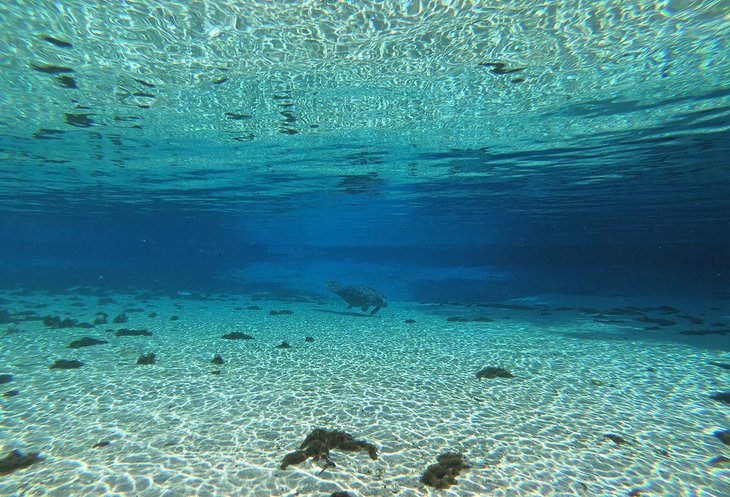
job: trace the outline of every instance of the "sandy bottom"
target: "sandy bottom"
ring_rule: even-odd
[[[730,390],[730,372],[710,362],[730,363],[730,334],[682,335],[685,330],[730,330],[730,302],[644,302],[619,298],[593,299],[545,295],[497,306],[433,305],[395,302],[372,317],[349,312],[341,302],[286,302],[235,295],[195,295],[95,294],[87,289],[70,289],[63,295],[8,290],[0,295],[0,305],[15,322],[0,325],[0,374],[13,374],[13,380],[0,386],[0,393],[19,389],[17,396],[0,397],[0,458],[15,449],[40,453],[44,461],[0,477],[0,495],[35,496],[325,496],[340,490],[356,496],[714,496],[730,496],[730,464],[709,464],[712,459],[730,451],[712,432],[730,428],[730,406],[709,398],[712,393]],[[280,462],[316,427],[342,430],[377,447],[380,458],[372,461],[365,452],[331,451],[332,468],[312,459],[281,471]],[[472,467],[459,474],[456,485],[444,491],[423,486],[419,477],[445,451],[461,452]],[[108,323],[88,328],[49,328],[39,318],[50,315],[92,323],[100,311],[108,313]],[[476,379],[476,372],[488,366],[507,368],[515,378]],[[68,343],[85,336],[108,340],[106,344],[70,350]],[[48,369],[56,359],[79,359],[85,364],[79,369]],[[150,330],[152,336],[118,337],[113,333],[122,328]],[[157,355],[155,365],[135,365],[138,355],[151,351]],[[254,340],[225,340],[220,337],[235,330],[255,336]],[[485,316],[493,321],[446,321],[452,317]],[[226,359],[220,367],[210,363],[215,353]],[[127,314],[128,322],[112,323],[114,316]],[[269,311],[287,309],[292,315],[270,315]],[[613,442],[605,434],[619,435],[626,443]],[[287,350],[274,347],[284,340],[293,346]]]

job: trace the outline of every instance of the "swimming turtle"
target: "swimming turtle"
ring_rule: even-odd
[[[338,281],[330,280],[324,284],[328,289],[341,297],[349,306],[348,308],[359,307],[365,313],[371,306],[375,306],[369,314],[373,315],[383,307],[388,306],[387,302],[382,294],[376,290],[370,287],[362,285],[358,285],[342,286]]]

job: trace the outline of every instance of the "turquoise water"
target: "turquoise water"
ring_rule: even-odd
[[[357,495],[705,495],[727,495],[727,465],[709,461],[729,452],[713,432],[730,428],[727,405],[709,396],[730,389],[722,364],[728,364],[730,308],[730,7],[725,1],[599,2],[584,3],[385,1],[5,2],[0,5],[0,345],[0,374],[13,375],[1,403],[0,459],[13,450],[41,454],[43,461],[0,477],[0,495],[326,495],[342,490]],[[290,472],[278,465],[315,427],[343,430],[380,448],[379,460],[332,450],[333,468],[311,458]],[[462,452],[470,467],[446,490],[432,490],[418,478],[445,451]],[[373,315],[326,289],[328,279],[373,288],[389,302]],[[474,374],[485,367],[507,367],[517,378],[477,381]],[[232,421],[237,394],[251,399],[241,426]],[[109,343],[76,350],[66,345],[86,335]],[[254,342],[224,343],[221,334],[237,331],[254,335]],[[152,332],[129,343],[114,334],[124,327]],[[59,358],[84,362],[79,371],[48,369]],[[159,361],[147,369],[134,363],[138,355],[155,351]],[[228,360],[219,374],[210,375],[210,359],[219,352]],[[70,327],[55,328],[46,317],[75,320]],[[110,322],[82,328],[101,312]],[[110,320],[127,309],[129,324]],[[620,434],[627,446],[601,437]],[[78,410],[66,405],[73,390]],[[274,348],[288,339],[293,350]]]

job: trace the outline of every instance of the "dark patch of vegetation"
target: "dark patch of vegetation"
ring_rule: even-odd
[[[107,344],[108,341],[98,339],[91,337],[84,337],[74,341],[69,344],[68,347],[74,349],[91,346],[98,345]]]
[[[83,366],[83,362],[76,360],[71,360],[59,359],[54,362],[48,369],[74,369],[79,368]]]
[[[378,458],[376,447],[372,444],[361,440],[357,440],[353,437],[343,431],[318,428],[311,431],[300,446],[298,450],[290,453],[285,456],[280,466],[281,469],[286,469],[289,465],[302,463],[311,456],[314,460],[325,459],[327,467],[335,465],[329,459],[329,452],[333,449],[337,449],[350,452],[367,451],[370,458],[374,460]]]
[[[51,315],[42,317],[42,321],[45,326],[58,329],[65,328],[77,327],[79,323],[77,320],[69,318],[63,318],[63,319],[58,316],[49,316]]]
[[[683,335],[694,336],[702,336],[715,334],[720,335],[725,335],[730,333],[730,330],[704,329],[706,330],[684,330],[679,333]]]
[[[45,36],[41,37],[41,41],[42,40],[50,43],[57,47],[67,49],[72,49],[73,45],[69,42],[65,41],[49,36]]]
[[[44,458],[40,457],[38,453],[31,453],[24,456],[20,450],[13,450],[5,457],[0,460],[0,476],[9,474],[17,470],[22,469],[44,460]]]
[[[507,378],[512,378],[515,376],[507,370],[503,368],[493,367],[486,367],[476,373],[476,378],[479,379]]]
[[[730,429],[726,429],[724,430],[718,430],[713,433],[713,436],[719,439],[722,443],[726,445],[730,445]]]
[[[623,445],[627,443],[628,443],[624,438],[619,435],[615,434],[604,434],[603,436],[608,439],[612,441],[616,444],[619,445]]]
[[[113,323],[118,324],[127,322],[129,318],[128,317],[126,314],[123,313],[118,315],[113,319]]]
[[[730,405],[730,391],[726,391],[724,392],[720,392],[709,395],[711,399]]]
[[[249,340],[254,338],[254,337],[245,333],[239,332],[232,332],[222,336],[223,339],[234,340]]]
[[[152,333],[145,329],[130,329],[122,328],[115,333],[115,336],[119,337],[126,336],[152,336]]]
[[[462,470],[472,467],[466,463],[462,454],[458,453],[442,453],[437,458],[437,463],[429,466],[421,478],[421,482],[425,485],[438,489],[446,489],[457,484],[456,477],[460,474]]]

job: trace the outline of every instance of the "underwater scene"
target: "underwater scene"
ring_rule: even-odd
[[[538,2],[527,0],[109,0],[4,0],[0,10],[0,496],[219,497],[479,497],[726,497],[730,495],[730,4],[725,0]]]

